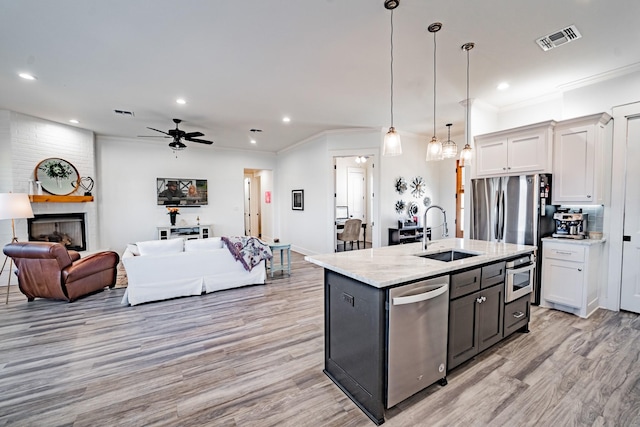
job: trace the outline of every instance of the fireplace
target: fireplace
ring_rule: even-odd
[[[65,214],[38,214],[33,218],[28,220],[28,229],[29,241],[39,241],[56,242],[64,244],[67,249],[79,251],[83,251],[87,249],[86,240],[85,213],[67,213]]]

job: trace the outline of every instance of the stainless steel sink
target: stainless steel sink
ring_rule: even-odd
[[[448,250],[446,251],[428,254],[422,254],[417,256],[445,262],[449,262],[458,260],[479,255],[479,253],[466,252],[457,250]]]

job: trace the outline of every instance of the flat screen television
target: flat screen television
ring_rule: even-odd
[[[157,178],[157,205],[171,206],[194,207],[208,204],[208,193],[207,180],[197,179],[163,178]]]

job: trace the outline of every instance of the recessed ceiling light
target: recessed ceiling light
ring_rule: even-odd
[[[252,144],[256,144],[258,142],[253,138],[251,138],[250,141]]]
[[[511,86],[506,82],[502,82],[498,84],[497,89],[502,91],[507,89]]]
[[[29,80],[36,80],[38,79],[34,76],[28,73],[19,73],[19,76],[24,79]]]
[[[256,144],[257,142],[256,138],[255,137],[256,133],[259,133],[263,131],[261,129],[257,129],[253,128],[251,129],[250,130],[251,134],[250,139],[250,143],[252,144]]]
[[[79,124],[80,122],[76,119],[70,119],[69,122],[73,124]]]
[[[288,123],[292,120],[288,117],[283,117],[282,121],[285,123]]]
[[[176,103],[183,105],[186,104],[186,100],[182,98],[178,98],[176,101]]]

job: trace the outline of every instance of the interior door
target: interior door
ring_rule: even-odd
[[[360,219],[365,223],[365,212],[366,208],[365,199],[365,180],[366,170],[359,168],[348,168],[348,175],[347,196],[349,211],[349,217],[352,218]]]
[[[621,296],[620,307],[624,310],[640,313],[640,170],[637,166],[640,161],[640,117],[627,118],[627,165],[624,224]]]

